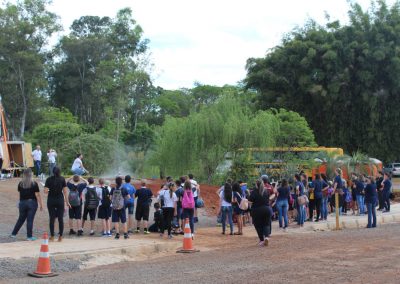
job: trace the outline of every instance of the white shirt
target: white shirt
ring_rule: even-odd
[[[226,200],[225,202],[224,195],[224,190],[222,190],[219,195],[221,200],[221,206],[232,206],[232,204],[227,202]]]
[[[98,196],[100,200],[101,200],[99,205],[102,205],[103,196],[102,195],[102,187],[98,186],[100,187],[96,187],[97,196]],[[108,191],[109,191],[110,194],[111,192],[111,187],[107,186],[106,186]],[[104,184],[103,187],[105,186]]]
[[[41,150],[39,150],[35,149],[32,153],[32,154],[34,161],[41,161],[42,157],[42,153]]]
[[[54,151],[49,152],[51,153],[47,153],[48,159],[49,162],[52,163],[56,163],[56,161],[57,153]]]
[[[193,192],[193,196],[194,198],[198,197],[198,191],[197,187],[198,189],[198,184],[196,180],[192,179],[191,181],[190,179],[192,189],[195,188],[197,189]]]
[[[76,170],[74,169],[82,168],[82,162],[80,158],[76,158],[73,163],[72,168],[71,166],[71,170]]]
[[[172,198],[170,197],[170,193],[169,189],[165,190],[164,189],[160,191],[158,199],[160,200],[161,198],[160,199],[161,195],[164,199],[164,207],[174,208],[175,203],[178,200],[176,195],[175,192],[172,194]]]

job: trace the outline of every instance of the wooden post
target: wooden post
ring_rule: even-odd
[[[336,230],[340,230],[339,217],[339,193],[337,192],[335,192],[335,204],[336,226]]]

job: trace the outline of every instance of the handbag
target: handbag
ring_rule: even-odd
[[[301,205],[305,205],[309,203],[309,201],[306,195],[301,195],[303,196],[299,196],[297,199],[298,204]]]
[[[244,196],[243,196],[239,205],[239,208],[244,211],[248,210],[249,206],[249,203],[246,197]]]

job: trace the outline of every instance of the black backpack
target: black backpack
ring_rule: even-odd
[[[97,195],[96,188],[91,188],[87,187],[87,191],[85,197],[86,202],[85,202],[87,210],[88,209],[95,209],[98,207],[99,203],[99,199]]]
[[[102,206],[105,207],[109,207],[111,206],[110,191],[108,190],[108,186],[103,186],[102,189]]]

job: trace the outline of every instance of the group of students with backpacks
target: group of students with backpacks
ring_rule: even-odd
[[[173,238],[172,233],[174,229],[173,221],[176,220],[176,225],[178,229],[177,233],[182,235],[186,219],[188,219],[191,231],[191,237],[194,238],[194,224],[196,221],[196,211],[199,206],[196,207],[196,198],[199,204],[199,194],[200,188],[196,181],[194,180],[192,174],[187,177],[181,177],[177,180],[174,183],[171,177],[167,177],[167,181],[162,187],[158,194],[158,201],[155,205],[154,219],[157,227],[155,231],[160,232],[160,237],[164,236],[165,231],[167,231],[169,239]]]
[[[125,240],[129,238],[129,234],[133,231],[128,229],[128,220],[129,218],[129,228],[133,227],[134,200],[137,196],[137,200],[136,220],[138,225],[135,232],[139,234],[141,220],[144,219],[144,233],[148,234],[147,224],[151,199],[153,195],[150,189],[146,188],[146,183],[142,182],[142,187],[137,191],[130,182],[131,178],[129,175],[125,177],[125,181],[124,185],[121,177],[116,177],[115,184],[112,188],[106,184],[104,179],[100,178],[97,187],[94,183],[94,179],[90,177],[86,180],[76,175],[68,180],[67,184],[68,190],[70,235],[82,236],[85,223],[89,214],[90,222],[90,236],[95,235],[94,228],[96,217],[102,220],[102,236],[111,237],[111,221],[115,230],[115,238],[120,239],[120,228],[119,223],[121,223]],[[76,222],[76,232],[74,229],[74,219]],[[128,210],[128,218],[126,212]],[[82,213],[82,206],[83,208],[83,216]]]

